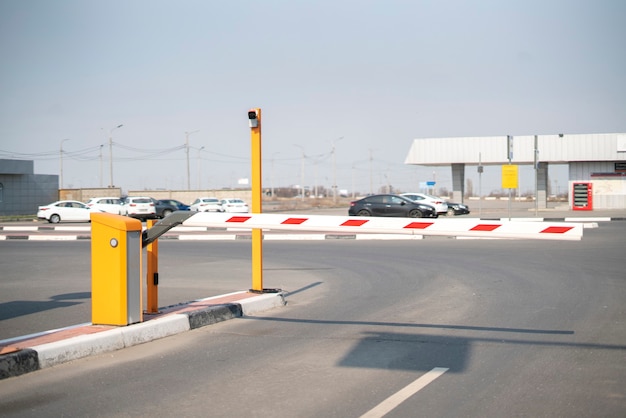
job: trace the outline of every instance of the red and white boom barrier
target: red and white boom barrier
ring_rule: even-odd
[[[401,218],[332,216],[317,215],[271,214],[240,214],[199,212],[192,215],[181,223],[185,226],[221,227],[230,228],[280,230],[319,231],[353,233],[375,233],[421,235],[456,236],[500,238],[567,240],[581,240],[583,233],[583,225],[578,223],[501,221],[489,221],[471,218],[459,219]]]

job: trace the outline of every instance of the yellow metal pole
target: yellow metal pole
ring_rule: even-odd
[[[158,307],[158,239],[146,246],[147,254],[147,273],[146,277],[147,291],[147,306],[146,313],[155,314],[159,312]],[[146,223],[148,229],[153,227],[156,222],[156,220],[149,219]]]
[[[250,109],[249,113],[251,132],[251,168],[252,200],[251,213],[262,213],[262,176],[261,153],[261,108]],[[259,292],[263,292],[263,268],[262,229],[252,229],[252,291]],[[255,122],[251,117],[255,117]]]

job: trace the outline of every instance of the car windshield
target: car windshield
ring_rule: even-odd
[[[139,199],[133,199],[132,202],[135,203],[151,203],[151,200],[146,198],[141,198]]]

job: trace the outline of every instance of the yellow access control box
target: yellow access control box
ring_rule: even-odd
[[[107,213],[91,213],[91,218],[92,314],[92,323],[102,325],[114,325],[123,326],[143,321],[141,288],[142,246],[141,237],[142,225],[139,220],[123,216]]]

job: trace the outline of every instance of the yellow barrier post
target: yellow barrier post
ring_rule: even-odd
[[[142,226],[139,220],[123,216],[106,213],[91,213],[92,234],[91,238],[92,284],[92,324],[123,326],[143,321],[141,291],[141,282]]]
[[[158,307],[158,238],[146,246],[147,268],[146,282],[147,296],[147,306],[146,313],[155,314],[159,312]],[[146,221],[146,226],[148,229],[153,227],[156,221],[151,219]]]
[[[251,129],[251,169],[252,191],[252,198],[251,213],[262,213],[262,177],[261,154],[261,108],[255,108],[248,111],[249,125]],[[252,229],[252,291],[259,292],[263,292],[262,239],[262,229]]]

